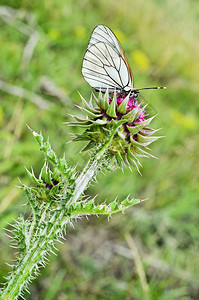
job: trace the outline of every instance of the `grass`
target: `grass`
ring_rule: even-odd
[[[159,113],[153,122],[153,127],[161,128],[161,135],[166,136],[151,147],[152,151],[159,159],[143,160],[142,178],[138,173],[126,170],[124,174],[119,171],[112,174],[100,175],[98,181],[89,191],[91,195],[99,194],[99,201],[111,199],[118,196],[122,199],[129,194],[141,198],[150,198],[145,203],[131,209],[124,216],[115,216],[108,224],[105,218],[82,220],[75,225],[75,230],[69,230],[65,245],[57,245],[60,251],[57,257],[51,257],[51,262],[45,270],[41,270],[41,276],[31,285],[31,295],[26,294],[26,299],[110,299],[159,299],[199,299],[198,268],[199,258],[198,254],[199,222],[198,207],[199,181],[198,162],[199,124],[198,117],[199,107],[198,96],[199,64],[198,45],[199,5],[197,1],[126,0],[122,2],[108,1],[51,0],[45,1],[1,1],[0,12],[2,17],[3,5],[16,9],[14,14],[19,19],[11,21],[0,18],[0,41],[1,53],[0,57],[1,75],[0,79],[8,84],[23,88],[30,92],[41,96],[50,106],[44,110],[33,102],[31,97],[18,97],[10,94],[6,91],[0,91],[0,150],[1,154],[0,175],[0,214],[0,249],[1,253],[0,270],[0,282],[10,269],[4,263],[14,261],[15,255],[9,246],[9,240],[4,234],[3,228],[21,213],[28,213],[28,208],[23,206],[26,200],[23,194],[14,186],[18,184],[18,176],[24,183],[28,182],[24,167],[32,166],[37,172],[41,165],[42,158],[33,139],[27,128],[26,123],[36,131],[41,131],[49,138],[58,154],[65,152],[71,164],[83,166],[87,156],[78,154],[81,144],[66,144],[71,138],[71,129],[62,124],[71,118],[67,115],[77,113],[75,105],[81,103],[77,91],[89,98],[91,90],[81,75],[81,63],[91,31],[98,24],[106,24],[116,33],[122,44],[134,73],[136,88],[154,85],[165,85],[169,88],[165,91],[146,91],[141,94],[150,102],[150,113]],[[125,238],[126,233],[130,233],[138,250],[149,288],[148,293],[144,292],[132,253]],[[24,50],[29,37],[20,31],[20,28],[37,31],[39,38],[29,62],[24,57]],[[47,82],[46,77],[62,91],[61,96],[49,94],[43,82]]]

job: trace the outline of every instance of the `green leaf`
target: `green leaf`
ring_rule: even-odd
[[[96,113],[95,109],[90,106],[80,93],[78,94],[80,95],[82,102],[83,106],[86,110],[90,111],[90,112],[95,114]]]
[[[43,138],[42,134],[39,134],[37,133],[27,125],[28,128],[32,133],[36,140],[40,146],[43,144]]]
[[[139,131],[143,129],[143,126],[139,124],[140,125],[130,126],[127,125],[127,127],[131,135],[132,134],[133,135],[138,133]]]
[[[25,166],[26,171],[28,175],[28,176],[33,183],[38,186],[43,187],[46,185],[44,184],[43,183],[39,178],[38,180],[34,174],[33,169],[31,173]]]
[[[42,152],[43,151],[46,155],[47,153],[51,148],[49,143],[47,142],[43,143],[42,143],[40,148]]]
[[[153,142],[160,138],[162,138],[160,135],[159,137],[155,136],[151,137],[153,136],[144,136],[140,134],[137,134],[137,139],[138,143],[142,144],[143,146],[147,146]]]
[[[107,115],[114,118],[117,118],[116,111],[116,103],[114,99],[114,97],[108,108],[106,112]]]
[[[124,162],[122,157],[120,153],[121,152],[117,152],[115,155],[116,160],[118,165],[122,168],[123,168]]]
[[[74,137],[72,141],[90,141],[90,137],[88,133],[84,132],[84,133],[78,135],[78,133],[75,138]]]
[[[133,151],[133,154],[139,157],[153,158],[157,158],[156,157],[140,148],[141,147],[132,147],[131,150],[132,153]]]
[[[50,160],[52,164],[56,164],[58,159],[57,158],[55,153],[51,148],[47,153],[46,155],[49,160]]]
[[[66,124],[69,126],[83,127],[86,128],[93,125],[92,124],[89,119],[89,121],[87,120],[85,120],[83,123],[83,121],[79,122],[67,122]]]
[[[52,174],[52,178],[57,181],[59,181],[60,178],[60,174],[58,170],[56,169],[54,169]]]
[[[139,107],[137,107],[135,108],[127,114],[125,115],[123,115],[122,119],[128,120],[127,121],[128,123],[132,123],[135,119],[139,109]]]
[[[145,121],[138,123],[144,127],[149,125],[151,122],[156,116],[155,114],[153,117],[152,115],[152,117],[147,119],[147,121],[146,119]]]
[[[118,112],[122,114],[126,114],[127,106],[129,99],[129,93],[124,100],[122,102],[117,109]]]
[[[36,132],[33,133],[39,145],[42,145],[43,142],[43,136],[41,134],[36,134]],[[35,133],[35,134],[34,133]]]
[[[51,172],[47,166],[46,164],[45,164],[42,169],[42,178],[44,181],[46,183],[50,185],[52,185],[51,176],[50,172]]]
[[[80,152],[84,152],[91,149],[96,146],[96,142],[90,141],[85,147],[84,146]]]
[[[117,121],[113,120],[114,121],[113,130],[114,131],[118,129],[119,127],[125,123],[127,122],[125,120],[121,120]]]
[[[81,110],[84,111],[89,118],[94,119],[98,117],[102,116],[102,114],[96,113],[94,113],[84,108],[80,107]]]
[[[60,159],[59,159],[56,166],[57,166],[58,169],[61,173],[66,174],[68,172],[69,168],[67,166],[65,158],[64,157]]]
[[[92,202],[94,202],[93,198],[92,200],[87,203],[86,202],[85,209],[89,211],[91,212],[89,213],[92,213],[95,207],[94,203]]]
[[[139,146],[137,147],[144,146],[142,144],[134,140],[132,136],[130,136],[130,141],[133,146]]]
[[[109,93],[107,88],[105,95],[104,93],[104,96],[99,99],[99,101],[100,99],[99,104],[102,109],[106,111],[108,109],[109,105]]]
[[[138,204],[144,201],[144,200],[137,199],[133,199],[129,200],[128,198],[124,200],[120,203],[125,206],[125,208]]]
[[[100,107],[100,102],[102,98],[103,97],[101,92],[100,91],[97,99],[96,95],[92,92],[92,96],[93,96],[98,107]]]
[[[135,119],[136,121],[143,112],[146,106],[145,106],[141,108],[139,107],[138,106],[138,111],[135,117]]]
[[[99,125],[104,125],[108,123],[108,121],[107,120],[97,119],[98,120],[93,120],[95,121],[91,120],[92,124]]]
[[[118,211],[119,207],[117,202],[113,201],[115,202],[113,202],[109,204],[109,207],[113,213],[113,211]],[[109,212],[110,212],[110,211],[109,210]]]
[[[134,126],[128,126],[127,124],[127,127],[130,133],[134,135],[135,134],[136,134],[140,131],[146,126],[150,124],[150,123],[154,118],[155,116],[152,117],[142,122],[138,123],[133,123]],[[136,114],[136,118],[137,120],[137,116]]]

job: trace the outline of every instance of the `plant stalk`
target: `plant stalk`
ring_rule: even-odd
[[[75,204],[86,189],[89,183],[93,178],[95,176],[102,158],[109,147],[118,127],[122,124],[114,125],[111,133],[104,144],[97,150],[95,154],[88,163],[76,181],[76,186],[72,198],[66,200],[68,201],[65,207],[62,205],[55,210],[51,209],[51,202],[47,202],[43,211],[36,225],[33,222],[26,235],[26,249],[18,260],[18,264],[13,268],[13,272],[9,278],[6,286],[1,295],[1,300],[13,300],[18,299],[18,297],[31,281],[37,274],[40,266],[45,265],[47,256],[49,252],[53,253],[52,249],[55,243],[62,235],[63,227],[73,218],[72,214],[69,218],[67,215],[68,210],[70,209],[72,204]]]
[[[110,135],[107,140],[100,148],[95,155],[86,166],[78,178],[76,182],[76,187],[75,189],[73,198],[68,202],[68,206],[69,206],[73,203],[75,203],[86,189],[87,186],[90,181],[95,175],[97,171],[98,165],[100,160],[106,151],[109,147],[116,132],[118,128],[124,121],[120,122],[113,126],[113,128],[112,132]]]
[[[24,255],[24,256],[19,262],[11,276],[6,287],[3,291],[0,297],[1,300],[11,300],[18,299],[18,297],[21,293],[31,281],[38,272],[40,266],[45,265],[45,259],[49,252],[53,252],[52,249],[48,250],[50,244],[54,245],[56,230],[58,229],[61,235],[62,227],[60,224],[64,223],[65,225],[67,222],[65,215],[65,211],[61,210],[60,211],[58,216],[56,210],[54,218],[55,220],[53,226],[46,226],[42,235],[37,235],[37,239],[34,239],[34,242]],[[48,220],[45,220],[47,225]],[[69,216],[68,221],[69,223]]]

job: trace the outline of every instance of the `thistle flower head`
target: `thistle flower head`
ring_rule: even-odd
[[[112,129],[117,123],[120,124],[109,147],[108,152],[109,157],[116,159],[117,164],[121,167],[126,164],[129,168],[133,164],[139,172],[139,157],[155,157],[148,153],[149,148],[148,147],[151,143],[160,137],[152,136],[157,130],[150,128],[149,125],[154,117],[148,118],[145,110],[146,106],[138,103],[137,99],[132,97],[129,95],[123,97],[116,93],[111,96],[108,91],[104,94],[100,93],[98,97],[93,94],[91,95],[90,104],[81,96],[83,107],[80,107],[82,111],[86,114],[86,118],[82,119],[74,116],[77,122],[69,122],[70,125],[83,127],[84,129],[83,133],[77,135],[73,140],[78,141],[83,140],[88,142],[86,146],[82,149],[83,152],[106,142],[107,137],[109,136]],[[94,99],[97,106],[93,106],[93,99]]]

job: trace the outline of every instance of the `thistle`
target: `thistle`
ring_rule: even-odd
[[[87,115],[86,119],[81,119],[77,117],[75,122],[71,122],[70,125],[79,126],[84,128],[83,133],[77,135],[72,141],[84,140],[88,142],[82,151],[92,149],[90,159],[81,173],[70,165],[64,157],[59,159],[51,147],[50,143],[43,138],[43,136],[30,129],[39,145],[40,150],[43,152],[45,160],[40,173],[37,177],[32,170],[26,172],[32,182],[32,186],[20,185],[27,197],[32,213],[27,219],[19,217],[16,221],[11,232],[15,245],[19,251],[16,263],[11,266],[11,270],[4,287],[1,291],[0,299],[5,300],[11,299],[16,300],[19,296],[23,296],[24,291],[28,289],[29,283],[38,275],[40,267],[45,267],[47,260],[48,253],[54,253],[55,244],[63,238],[66,227],[73,223],[73,220],[83,216],[96,215],[106,215],[109,217],[118,212],[123,212],[128,208],[140,202],[140,199],[132,199],[128,197],[122,201],[111,200],[109,204],[105,203],[99,204],[95,203],[95,198],[89,199],[85,194],[86,190],[91,182],[94,180],[98,172],[113,166],[122,167],[126,164],[129,168],[133,163],[139,172],[139,156],[151,157],[152,155],[148,153],[148,145],[158,138],[151,135],[156,131],[148,127],[153,118],[146,118],[145,106],[138,104],[137,99],[127,96],[123,98],[115,93],[111,98],[108,91],[103,95],[100,93],[98,98],[92,94],[89,105],[82,96],[83,107],[81,108]],[[94,107],[92,103],[94,97],[97,106]]]
[[[84,106],[79,108],[86,114],[86,119],[75,117],[76,121],[68,123],[73,126],[83,127],[84,129],[83,133],[76,135],[73,141],[86,141],[88,142],[82,151],[85,151],[94,148],[98,145],[99,146],[105,143],[112,130],[117,126],[117,129],[107,151],[107,157],[114,162],[116,166],[123,168],[124,165],[130,168],[133,164],[138,172],[141,165],[139,161],[139,157],[155,157],[148,152],[150,150],[148,146],[159,138],[158,136],[152,136],[157,130],[150,128],[149,125],[155,116],[148,118],[145,110],[147,106],[142,106],[142,104],[138,104],[138,100],[128,94],[125,98],[115,93],[111,98],[107,90],[105,94],[99,93],[98,99],[93,93],[91,96],[89,105],[84,98],[80,95],[83,105]],[[93,103],[93,98],[96,104],[94,107]]]

